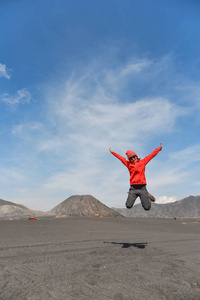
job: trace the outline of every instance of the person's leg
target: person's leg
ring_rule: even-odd
[[[126,202],[126,206],[128,209],[132,208],[133,204],[134,206],[135,201],[138,196],[138,194],[136,194],[136,190],[134,188],[130,187],[128,194],[128,197]]]
[[[146,187],[142,187],[140,190],[140,194],[139,195],[141,202],[142,205],[145,210],[150,210],[151,206],[151,201],[148,195],[148,191],[147,191]]]

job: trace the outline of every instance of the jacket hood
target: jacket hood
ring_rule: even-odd
[[[138,158],[138,156],[135,152],[131,150],[127,150],[126,153],[128,160],[130,160],[130,157],[135,156],[137,156]]]

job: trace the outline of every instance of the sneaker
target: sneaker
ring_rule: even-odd
[[[151,201],[154,202],[156,201],[154,200],[156,200],[154,196],[148,192],[148,196]]]

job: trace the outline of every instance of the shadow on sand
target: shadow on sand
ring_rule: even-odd
[[[138,248],[143,249],[148,245],[147,241],[146,243],[125,243],[109,242],[105,242],[103,243],[108,243],[116,245],[122,245],[122,248],[127,248],[134,247]]]

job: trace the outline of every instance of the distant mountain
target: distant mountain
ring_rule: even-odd
[[[25,208],[25,206],[21,204],[17,204],[12,202],[0,199],[0,206],[9,205],[13,205],[18,207],[22,207]]]
[[[130,209],[124,208],[114,208],[112,209],[126,217],[138,217],[159,218],[176,218],[174,217],[181,218],[199,218],[200,216],[200,197],[199,195],[197,196],[190,196],[178,201],[171,203],[164,204],[160,204],[152,203],[152,206],[150,211],[145,211],[141,205],[142,204],[138,204],[134,206]]]
[[[47,213],[42,212],[34,210],[32,210],[21,204],[17,204],[12,202],[0,199],[0,220],[8,219],[11,220],[16,219],[20,219],[32,217],[37,217],[47,215]]]
[[[118,216],[122,217],[119,213],[113,210],[102,203],[94,197],[90,195],[75,195],[68,198],[49,211],[50,214],[53,214],[59,216],[63,215],[72,216],[85,216],[89,217],[91,216],[110,217],[116,217]]]

